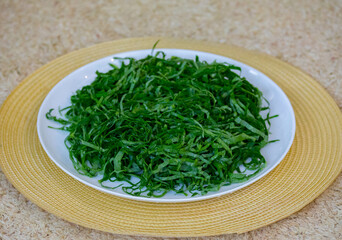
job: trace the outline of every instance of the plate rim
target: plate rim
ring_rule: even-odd
[[[291,122],[293,123],[293,127],[291,130],[291,135],[290,140],[283,153],[272,167],[261,173],[256,175],[254,179],[243,182],[241,186],[236,187],[232,189],[221,192],[217,192],[210,195],[200,195],[193,198],[189,197],[183,198],[153,198],[133,196],[128,194],[115,192],[105,188],[96,186],[82,179],[78,176],[70,172],[66,169],[52,157],[45,144],[40,129],[41,116],[46,115],[42,112],[49,96],[51,96],[54,90],[65,81],[67,81],[69,76],[80,70],[84,69],[98,61],[102,61],[107,58],[117,56],[115,55],[124,54],[142,51],[151,51],[151,49],[139,49],[115,53],[98,59],[88,63],[74,70],[64,77],[56,84],[52,88],[45,97],[39,108],[37,116],[37,122],[36,126],[37,130],[37,134],[41,145],[50,159],[55,164],[64,172],[78,181],[94,189],[108,194],[133,200],[156,203],[180,203],[200,201],[218,197],[235,192],[252,184],[264,177],[276,168],[285,157],[289,151],[294,141],[296,129],[296,120],[294,111],[291,102],[285,93],[272,79],[262,72],[255,68],[247,64],[229,57],[228,57],[214,53],[191,49],[171,48],[155,48],[153,52],[168,50],[175,50],[180,51],[202,53],[222,57],[230,61],[238,63],[255,71],[268,79],[273,86],[281,92],[291,113]]]

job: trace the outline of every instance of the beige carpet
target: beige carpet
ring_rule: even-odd
[[[273,1],[155,1],[151,0],[139,1],[88,1],[9,1],[0,0],[0,105],[16,85],[35,70],[55,58],[71,51],[102,42],[123,38],[149,36],[160,36],[197,39],[236,45],[270,54],[298,67],[312,76],[324,86],[342,109],[342,1]],[[151,239],[146,237],[115,235],[84,228],[60,219],[44,211],[24,198],[6,179],[5,175],[0,171],[0,239]],[[213,237],[207,239],[342,239],[342,175],[317,199],[299,212],[285,219],[266,227],[244,234]]]

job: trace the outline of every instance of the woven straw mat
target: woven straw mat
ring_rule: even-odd
[[[280,86],[289,98],[295,111],[297,128],[293,145],[284,160],[270,173],[250,186],[224,196],[202,201],[183,203],[151,203],[125,199],[100,192],[77,181],[58,168],[48,157],[41,146],[37,135],[36,124],[38,110],[47,93],[61,80],[71,72],[88,63],[112,54],[134,50],[151,48],[158,38],[147,38],[127,39],[103,43],[70,53],[47,64],[25,79],[11,94],[4,103],[0,111],[0,154],[0,166],[13,185],[27,198],[42,208],[68,221],[87,227],[120,234],[160,236],[204,236],[244,232],[259,228],[282,219],[299,210],[313,200],[331,184],[341,171],[342,165],[342,130],[342,114],[334,101],[318,83],[300,70],[271,56],[231,46],[188,40],[162,39],[157,46],[161,48],[174,48],[198,50],[226,56],[250,65],[264,73]]]

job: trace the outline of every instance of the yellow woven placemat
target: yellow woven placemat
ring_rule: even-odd
[[[0,166],[13,185],[27,198],[49,212],[69,221],[87,227],[115,233],[160,236],[203,236],[246,232],[269,224],[286,217],[302,208],[326,189],[338,175],[342,168],[342,114],[333,100],[323,88],[309,76],[293,66],[267,55],[231,46],[187,40],[161,39],[158,48],[178,48],[199,50],[227,56],[247,64],[266,74],[282,88],[289,98],[295,111],[297,127],[295,139],[290,151],[277,168],[257,182],[241,190],[221,197],[203,201],[173,204],[140,202],[117,197],[97,191],[73,179],[57,167],[46,155],[37,137],[36,122],[39,107],[47,94],[57,82],[76,69],[95,60],[115,53],[139,49],[150,49],[158,38],[137,38],[104,43],[67,54],[45,65],[23,81],[9,96],[0,110]]]

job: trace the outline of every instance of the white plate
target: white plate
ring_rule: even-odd
[[[192,197],[187,197],[181,194],[176,194],[171,192],[160,198],[153,198],[135,197],[127,194],[119,188],[112,190],[101,187],[98,181],[102,177],[89,178],[78,173],[74,168],[64,144],[64,140],[68,133],[63,131],[55,130],[47,127],[51,126],[59,127],[58,123],[46,119],[45,114],[52,108],[56,109],[70,105],[70,97],[79,89],[83,86],[91,83],[96,77],[95,71],[106,72],[112,68],[107,63],[119,63],[112,57],[132,57],[138,59],[146,57],[152,51],[149,49],[121,53],[103,58],[88,64],[78,69],[60,81],[49,93],[46,97],[41,106],[38,115],[37,126],[39,138],[44,149],[53,162],[65,172],[77,180],[91,187],[110,194],[131,199],[154,202],[186,202],[207,199],[227,194],[247,186],[264,176],[277,166],[289,150],[294,138],[295,132],[295,118],[293,110],[289,100],[282,90],[271,80],[266,76],[257,70],[249,66],[229,58],[209,53],[189,50],[175,49],[156,49],[155,51],[163,50],[167,56],[178,56],[184,58],[194,59],[197,54],[200,60],[226,62],[241,67],[241,75],[262,91],[264,96],[270,102],[271,115],[279,114],[279,117],[272,119],[269,140],[279,139],[280,141],[269,144],[265,147],[261,151],[267,162],[265,169],[255,176],[247,181],[242,183],[238,183],[223,187],[218,192],[210,192],[203,196],[199,195]]]

